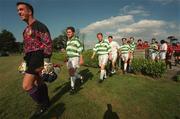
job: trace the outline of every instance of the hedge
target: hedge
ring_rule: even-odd
[[[166,66],[164,62],[160,61],[158,61],[158,62],[146,59],[133,59],[132,64],[133,72],[138,73],[140,73],[154,77],[160,77],[164,74],[166,70]]]
[[[92,67],[97,68],[98,66],[98,59],[96,54],[94,58],[95,59],[91,59],[92,53],[93,55],[93,50],[88,50],[83,52],[84,66]]]
[[[83,55],[84,63],[83,65],[85,66],[92,67],[96,67],[94,68],[98,67],[98,60],[97,55],[93,58],[95,59],[91,59],[91,57],[93,53],[93,51],[91,50],[88,50],[84,51],[82,55]],[[54,52],[52,56],[53,56],[53,59],[55,59],[59,61],[64,62],[66,59],[66,52]]]

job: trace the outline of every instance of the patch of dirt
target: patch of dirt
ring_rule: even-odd
[[[172,69],[170,69],[168,68],[166,73],[164,74],[163,78],[173,80],[175,80],[176,76],[179,75],[180,75],[180,65],[176,65],[178,66],[172,66]]]

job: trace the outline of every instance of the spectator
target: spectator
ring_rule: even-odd
[[[149,45],[148,41],[144,41],[143,46],[144,50],[145,49],[149,47]]]
[[[137,49],[142,49],[143,45],[143,41],[140,39],[138,39],[137,44]]]
[[[159,51],[160,53],[159,52],[160,60],[161,60],[165,61],[166,57],[167,49],[167,44],[165,40],[161,40],[160,43],[161,43]]]

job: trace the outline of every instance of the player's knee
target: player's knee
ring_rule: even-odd
[[[69,70],[69,74],[70,76],[74,76],[75,74],[75,69],[74,68],[70,68]]]
[[[104,64],[103,66],[102,64],[100,68],[102,69],[100,70],[102,70],[106,69],[105,68]]]
[[[24,91],[26,91],[30,90],[33,86],[27,83],[23,83],[22,87]]]

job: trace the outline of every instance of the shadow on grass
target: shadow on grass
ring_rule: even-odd
[[[56,95],[51,98],[51,103],[52,105],[58,101],[62,96],[68,92],[69,92],[70,86],[70,82],[68,82],[64,83],[63,85],[61,85],[54,90],[55,93],[56,91]],[[58,91],[60,92],[57,92]]]
[[[177,72],[171,79],[175,81],[179,81],[180,79],[179,80],[180,71],[177,71]]]
[[[58,86],[60,87],[55,88],[53,92],[56,92],[56,94],[53,98],[52,96],[51,103],[52,105],[59,100],[62,96],[68,92],[69,92],[70,88],[70,82],[68,82],[64,83],[65,84]],[[85,69],[81,71],[80,70],[80,74],[84,77],[84,80],[82,84],[80,81],[81,80],[77,80],[76,82],[77,92],[82,89],[81,86],[85,84],[89,79],[91,80],[93,76],[93,75],[89,70],[87,67],[86,69]],[[60,92],[57,92],[58,91]]]
[[[175,115],[175,119],[180,119],[180,117],[176,116]]]
[[[49,112],[47,112],[40,117],[40,119],[49,119],[51,118],[56,119],[60,119],[61,116],[65,110],[65,105],[64,103],[60,103],[55,105],[52,104],[54,104],[65,94],[68,92],[69,92],[70,86],[70,82],[68,82],[64,83],[65,84],[58,86],[60,87],[55,88],[53,92],[56,92],[56,95],[51,98],[51,103],[52,107],[47,111]],[[92,80],[93,75],[89,70],[88,68],[85,69],[79,72],[84,78],[83,82],[82,84],[80,80],[76,80],[76,84],[77,90],[76,90],[77,92],[76,93],[83,88],[80,87],[85,84],[89,79]],[[33,119],[35,119],[34,117]]]
[[[65,104],[64,103],[60,103],[56,105],[49,109],[48,112],[43,115],[42,115],[40,119],[60,119],[62,115],[65,110]]]
[[[83,75],[83,82],[82,84],[80,79],[79,78],[76,82],[76,88],[77,86],[76,91],[77,92],[79,91],[84,88],[82,87],[88,80],[92,80],[93,76],[93,75],[88,68],[85,69],[80,71],[79,73],[82,77]]]
[[[111,104],[107,104],[107,109],[105,113],[104,114],[103,119],[120,119],[116,112],[113,112],[112,109],[112,105]]]

